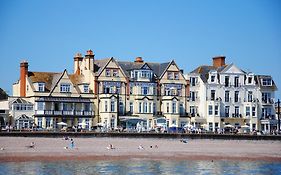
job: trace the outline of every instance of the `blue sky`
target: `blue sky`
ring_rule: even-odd
[[[61,72],[66,68],[69,72],[73,72],[73,57],[76,52],[85,53],[87,49],[92,49],[95,53],[97,59],[108,57],[114,57],[120,60],[129,60],[133,61],[135,57],[142,56],[145,61],[154,62],[167,62],[173,59],[186,73],[203,64],[211,64],[212,56],[225,55],[227,63],[233,63],[246,71],[251,71],[257,74],[267,74],[272,75],[277,85],[281,90],[281,80],[280,76],[281,60],[281,1],[277,0],[203,0],[165,0],[161,1],[141,0],[137,1],[121,0],[90,1],[86,0],[77,1],[69,0],[0,0],[0,7],[0,56],[1,60],[0,69],[0,87],[12,94],[12,85],[19,77],[19,64],[21,60],[28,60],[31,71]],[[276,97],[281,98],[280,90],[276,93]]]

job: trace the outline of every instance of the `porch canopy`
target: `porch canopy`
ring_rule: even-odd
[[[14,120],[19,120],[30,121],[34,121],[34,119],[33,118],[28,116],[24,114],[23,114],[19,116]]]

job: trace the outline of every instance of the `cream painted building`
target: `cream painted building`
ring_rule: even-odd
[[[180,69],[179,69],[174,61],[163,63],[156,63],[144,62],[141,57],[137,57],[135,62],[117,61],[113,58],[100,60],[96,60],[94,64],[98,66],[97,77],[99,106],[99,120],[101,124],[113,129],[117,127],[119,120],[122,125],[128,129],[133,129],[136,127],[136,123],[142,123],[142,127],[149,130],[156,127],[158,119],[161,118],[167,127],[175,125],[178,126],[183,125],[187,123],[186,113],[187,97],[187,83]]]
[[[28,70],[28,62],[24,61],[20,64],[20,79],[13,86],[13,96],[10,101],[11,106],[30,106],[27,111],[15,111],[16,108],[11,108],[11,114],[14,119],[14,125],[18,128],[36,127],[42,129],[59,129],[64,126],[70,127],[79,126],[90,130],[94,126],[101,125],[108,129],[115,129],[120,124],[133,130],[138,122],[144,129],[151,129],[157,127],[157,122],[161,117],[167,126],[182,126],[188,122],[186,111],[187,107],[188,85],[183,73],[178,67],[174,61],[163,63],[156,63],[144,62],[141,57],[137,57],[134,62],[116,61],[118,60],[111,58],[97,60],[90,49],[84,57],[79,53],[74,56],[74,73],[68,73],[66,69],[62,72],[34,72]],[[18,121],[23,115],[25,119],[30,119],[29,123]]]
[[[84,58],[79,54],[76,55],[74,59],[75,73],[70,75],[65,69],[63,72],[34,72],[28,70],[28,62],[24,61],[20,64],[20,80],[13,85],[13,96],[10,101],[11,107],[16,97],[24,103],[16,105],[25,106],[27,102],[32,104],[32,109],[25,111],[21,111],[21,115],[18,115],[14,108],[11,108],[11,114],[15,121],[14,125],[17,126],[17,119],[23,115],[33,119],[32,124],[32,127],[36,127],[39,129],[59,129],[65,126],[80,126],[84,128],[92,128],[95,116],[94,107],[94,81],[88,81],[90,80],[94,80],[93,68],[93,64],[92,64],[94,56],[92,52],[88,51]],[[80,74],[79,65],[84,66],[84,74]],[[29,123],[28,125],[21,125],[22,128],[31,127]],[[62,125],[58,125],[59,122]]]

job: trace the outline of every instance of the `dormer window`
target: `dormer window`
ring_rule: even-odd
[[[84,84],[83,89],[84,94],[85,93],[89,93],[89,85],[88,84]]]
[[[38,91],[40,92],[44,92],[45,90],[45,83],[38,83]]]
[[[272,86],[272,79],[270,78],[263,78],[262,81],[263,86]]]
[[[70,84],[61,84],[60,87],[60,92],[70,92]]]

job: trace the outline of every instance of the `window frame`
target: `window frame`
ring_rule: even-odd
[[[213,106],[212,105],[208,105],[208,115],[213,115]]]
[[[38,91],[40,92],[44,92],[45,90],[45,83],[43,82],[39,82],[38,85]]]
[[[71,91],[71,84],[69,83],[61,83],[60,86],[60,92],[63,93],[70,93]]]

